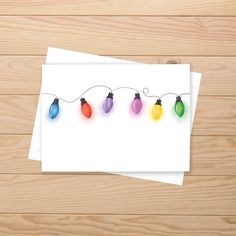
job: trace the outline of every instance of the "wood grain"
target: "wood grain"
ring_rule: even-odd
[[[230,0],[117,0],[90,0],[86,1],[62,0],[56,2],[52,0],[0,0],[0,186],[0,235],[6,236],[13,235],[102,235],[106,236],[127,235],[157,235],[170,236],[174,235],[193,236],[236,236],[236,108],[236,0]],[[40,174],[40,162],[27,160],[28,153],[41,80],[41,66],[44,62],[48,46],[69,49],[96,54],[113,56],[145,63],[191,63],[191,70],[203,73],[193,132],[191,149],[191,170],[185,178],[183,187],[107,174]]]
[[[201,55],[215,55],[227,55],[236,56],[236,17],[148,17],[88,16],[0,16],[0,48],[1,54],[45,54],[48,46],[58,47],[99,54],[120,55]]]
[[[172,0],[167,1],[163,0],[122,0],[107,0],[103,1],[95,0],[84,1],[62,0],[58,1],[56,5],[54,0],[15,0],[7,1],[1,0],[0,5],[0,15],[7,15],[11,14],[16,15],[53,15],[182,15],[210,15],[212,16],[225,15],[229,16],[236,15],[236,4],[234,0],[190,0],[192,1],[184,0],[180,0],[176,1]]]
[[[13,235],[18,236],[26,235],[34,236],[39,235],[43,236],[54,235],[62,235],[73,236],[77,235],[92,236],[90,235],[103,236],[133,235],[140,236],[146,235],[179,236],[218,236],[220,235],[235,236],[236,232],[236,217],[232,216],[159,216],[137,215],[133,216],[125,215],[73,215],[66,214],[62,215],[56,214],[49,215],[45,214],[31,214],[23,215],[9,214],[0,216],[0,233],[5,236]]]
[[[0,203],[0,213],[8,212],[9,213],[70,213],[91,214],[149,214],[186,215],[236,215],[236,176],[186,176],[182,187],[178,186],[150,181],[115,175],[55,175],[57,174],[45,175],[0,175]]]
[[[1,158],[0,173],[41,173],[41,164],[40,162],[32,161],[28,160],[28,156],[29,148],[31,140],[31,136],[29,135],[0,135],[0,156]]]
[[[199,97],[193,129],[193,135],[236,135],[236,108],[235,110],[236,102],[236,97]],[[31,134],[33,126],[36,109],[37,106],[38,96],[32,95],[0,95],[0,134]]]
[[[235,167],[236,163],[236,137],[226,137],[222,136],[218,137],[214,136],[193,136],[191,143],[191,171],[186,173],[186,175],[236,175],[236,171]],[[27,159],[31,137],[30,135],[0,135],[0,154],[1,158],[0,173],[23,174],[41,174],[41,163],[37,161],[32,161]]]
[[[172,57],[146,56],[123,56],[117,58],[123,59],[146,63],[174,63],[191,64],[191,70],[197,72],[201,72],[203,76],[201,83],[200,95],[207,95],[236,96],[236,79],[235,81],[236,73],[236,57],[178,57],[170,56]],[[45,56],[0,56],[0,94],[38,94],[40,89],[41,79],[41,67],[45,62]]]

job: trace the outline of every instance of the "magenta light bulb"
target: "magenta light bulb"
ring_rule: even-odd
[[[136,92],[135,97],[132,103],[132,109],[135,114],[137,114],[141,111],[142,107],[142,101],[140,97],[140,95],[141,94],[137,93]]]
[[[105,100],[103,104],[103,109],[105,113],[109,113],[111,110],[113,106],[113,93],[109,92],[109,93]]]

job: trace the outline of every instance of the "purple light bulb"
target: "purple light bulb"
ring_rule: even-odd
[[[142,101],[140,97],[140,95],[141,94],[137,93],[136,92],[135,97],[132,103],[132,109],[135,114],[137,114],[141,111],[142,107]]]
[[[105,100],[103,104],[103,109],[105,113],[109,113],[111,110],[113,106],[113,93],[109,92],[109,93]]]

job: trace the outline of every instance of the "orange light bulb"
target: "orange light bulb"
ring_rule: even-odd
[[[84,98],[82,98],[80,99],[81,103],[81,111],[85,117],[90,118],[91,118],[92,114],[92,110],[91,107]]]

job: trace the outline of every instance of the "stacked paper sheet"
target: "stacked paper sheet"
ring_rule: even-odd
[[[43,76],[41,101],[38,107],[29,155],[29,159],[42,160],[42,171],[63,171],[67,172],[84,171],[104,171],[122,174],[134,177],[178,184],[182,183],[184,172],[189,170],[190,156],[190,125],[193,121],[201,75],[197,73],[190,73],[190,65],[146,65],[110,58],[52,48],[48,48],[47,65],[43,65]],[[93,119],[87,119],[80,115],[81,95],[85,96],[93,106]],[[114,96],[114,106],[109,114],[102,112],[102,102],[110,91]],[[130,105],[138,92],[141,96],[143,105],[139,115],[130,113]],[[173,104],[176,104],[176,99],[180,94],[186,109],[183,117],[174,116]],[[60,112],[56,119],[48,118],[48,110],[51,104],[57,98],[60,105]],[[161,119],[157,121],[152,120],[150,116],[157,100],[161,100],[161,105],[163,113]]]

